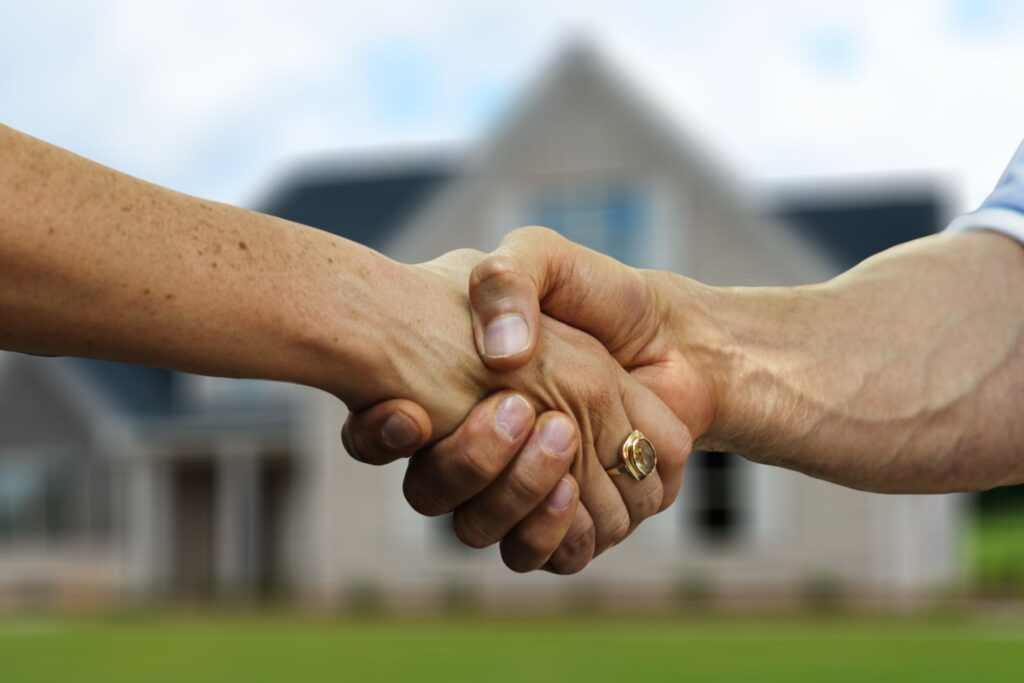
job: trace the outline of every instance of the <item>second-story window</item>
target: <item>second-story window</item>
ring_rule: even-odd
[[[527,222],[551,228],[573,241],[611,256],[630,265],[644,267],[648,258],[646,251],[650,247],[651,213],[649,189],[641,182],[617,181],[566,183],[540,190],[532,197],[527,210]]]

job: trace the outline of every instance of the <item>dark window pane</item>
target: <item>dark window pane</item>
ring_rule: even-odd
[[[725,542],[735,538],[742,524],[738,485],[739,456],[729,453],[697,451],[691,456],[687,464],[687,476],[691,478],[693,494],[696,498],[690,510],[692,517],[690,521],[701,539],[711,542]]]

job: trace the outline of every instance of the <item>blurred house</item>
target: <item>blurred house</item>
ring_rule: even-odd
[[[918,597],[959,578],[959,499],[951,496],[880,496],[853,491],[725,454],[693,454],[679,502],[575,578],[515,574],[502,567],[496,549],[474,551],[458,546],[447,519],[427,519],[412,512],[401,496],[402,467],[366,468],[343,454],[338,434],[345,410],[331,397],[296,386],[208,378],[113,363],[0,354],[0,599],[95,599],[117,595],[210,597],[285,594],[301,601],[331,602],[371,592],[404,605],[435,601],[461,587],[490,600],[521,603],[570,599],[580,594],[663,603],[683,586],[735,596],[788,596],[824,579],[861,595]],[[937,193],[927,185],[782,193],[754,202],[691,142],[656,117],[591,51],[569,49],[499,128],[471,154],[308,164],[279,185],[259,209],[346,236],[404,261],[420,261],[457,247],[492,248],[504,231],[522,224],[542,224],[636,266],[673,270],[713,284],[776,285],[822,281],[887,246],[933,232],[946,217]]]

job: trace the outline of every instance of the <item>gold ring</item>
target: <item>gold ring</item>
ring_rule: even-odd
[[[622,463],[605,470],[609,475],[628,474],[639,482],[655,471],[657,462],[656,452],[651,442],[638,430],[634,430],[624,441],[621,452]]]

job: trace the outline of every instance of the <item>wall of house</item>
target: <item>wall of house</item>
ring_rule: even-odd
[[[116,546],[114,513],[109,497],[117,495],[114,479],[115,467],[90,425],[88,416],[75,406],[74,398],[63,384],[56,366],[60,361],[0,352],[5,357],[0,365],[0,475],[0,591],[0,604],[25,601],[57,603],[93,602],[115,593],[120,579]],[[26,496],[26,490],[36,491]]]

